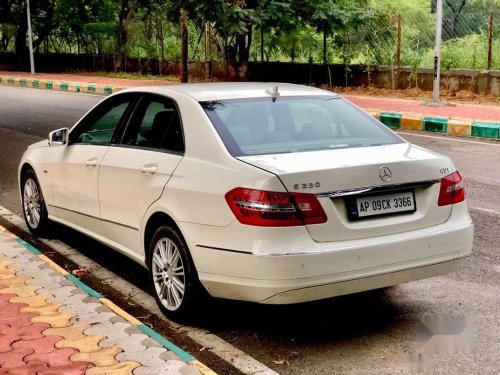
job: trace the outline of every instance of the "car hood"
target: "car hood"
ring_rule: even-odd
[[[28,149],[33,149],[37,148],[48,147],[48,142],[47,140],[43,140],[38,142],[37,142],[28,146]]]
[[[419,181],[438,180],[452,172],[453,167],[449,158],[409,143],[400,143],[402,144],[309,152],[251,156],[244,156],[237,159],[275,174],[280,178],[289,191],[300,191],[317,194],[324,192],[390,184],[401,184]],[[392,174],[390,182],[385,182],[380,179],[379,172],[382,167],[389,167]]]

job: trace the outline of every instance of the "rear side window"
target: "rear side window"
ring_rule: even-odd
[[[182,153],[185,149],[181,122],[177,107],[173,101],[167,98],[145,96],[142,100],[125,132],[122,142],[124,145],[163,150]]]
[[[237,156],[301,152],[342,148],[365,147],[398,143],[403,142],[387,128],[345,100],[336,96],[324,95],[312,97],[280,97],[274,101],[269,97],[264,98],[236,99],[206,102],[200,103],[211,120],[230,153]]]

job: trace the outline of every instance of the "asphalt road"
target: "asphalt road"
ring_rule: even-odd
[[[451,157],[465,179],[469,204],[476,227],[473,254],[461,272],[448,276],[419,281],[383,290],[332,299],[327,301],[290,306],[266,306],[226,301],[214,301],[197,321],[196,326],[216,334],[278,372],[285,374],[381,374],[406,373],[409,357],[417,348],[416,329],[422,316],[468,316],[477,328],[475,348],[471,354],[443,354],[425,357],[434,373],[447,374],[497,374],[500,367],[500,216],[500,143],[442,137],[421,133],[400,133],[407,140]],[[44,138],[50,130],[71,125],[101,98],[96,96],[4,87],[0,88],[0,204],[15,212],[20,212],[15,178],[18,161],[27,145]],[[151,292],[142,269],[127,259],[69,230],[64,229],[56,231],[55,238],[68,244],[98,264],[137,286],[145,297]]]

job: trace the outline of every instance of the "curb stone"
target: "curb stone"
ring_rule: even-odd
[[[5,85],[9,86],[22,87],[51,90],[56,91],[77,92],[94,94],[106,96],[118,92],[124,88],[111,85],[99,85],[87,83],[75,82],[57,81],[45,79],[34,79],[30,78],[6,76],[0,75],[0,85]]]
[[[431,116],[425,116],[417,114],[408,113],[386,112],[381,112],[375,109],[369,109],[365,111],[387,126],[392,129],[401,129],[419,131],[426,131],[457,136],[473,137],[493,139],[500,139],[500,122],[495,122],[477,121],[465,119]]]

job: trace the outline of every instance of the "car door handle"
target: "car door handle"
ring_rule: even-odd
[[[86,161],[86,166],[93,167],[97,166],[98,162],[98,159],[96,158],[91,158]]]
[[[146,165],[139,168],[142,173],[148,173],[152,174],[156,173],[156,172],[158,168],[157,166]]]

